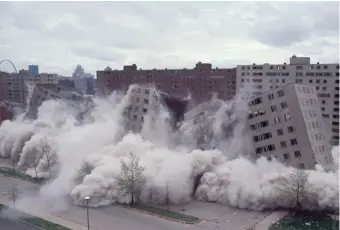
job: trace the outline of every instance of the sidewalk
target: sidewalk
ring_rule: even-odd
[[[21,208],[19,208],[19,210],[31,215],[34,216],[38,217],[45,220],[59,224],[73,230],[87,230],[87,226],[82,225],[65,219],[58,217],[54,216],[47,212],[41,213],[43,212],[38,212],[35,210],[29,210]],[[2,197],[0,197],[0,203],[4,205],[11,206],[12,206],[12,201],[9,200]]]
[[[268,230],[268,229],[270,226],[278,221],[286,215],[289,213],[286,211],[275,211],[258,223],[251,229],[254,230]]]

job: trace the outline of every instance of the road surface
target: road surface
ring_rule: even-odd
[[[1,217],[1,214],[0,217],[0,229],[3,230],[39,230],[39,229],[25,223],[18,220],[9,220],[11,219]]]
[[[215,230],[219,229],[232,230],[244,230],[251,227],[256,223],[264,219],[269,214],[265,212],[256,212],[231,208],[225,205],[216,204],[196,201],[192,201],[191,203],[183,205],[171,206],[171,210],[175,211],[179,211],[199,217],[202,221],[198,224],[190,225],[183,224],[150,215],[140,212],[113,205],[105,207],[90,209],[90,223],[91,229],[98,230],[128,230],[132,229],[145,230],[176,230],[180,229],[197,230]],[[22,199],[16,204],[19,208],[39,217],[64,225],[68,224],[67,227],[72,227],[72,229],[81,230],[86,229],[86,209],[81,207],[70,204],[57,211],[53,211],[36,195],[40,186],[24,181],[18,180],[13,178],[0,176],[0,190],[8,190],[15,185],[20,187]],[[8,195],[0,194],[0,202],[6,198],[9,203]]]

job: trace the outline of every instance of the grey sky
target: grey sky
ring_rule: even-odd
[[[95,74],[96,70],[103,69],[107,66],[121,69],[122,65],[136,63],[140,68],[191,67],[198,61],[212,62],[213,66],[230,67],[237,64],[256,63],[286,63],[292,54],[310,56],[314,62],[339,62],[339,2],[195,2],[76,2],[0,2],[0,59],[11,59],[19,69],[26,68],[29,63],[38,64],[41,71],[70,75],[77,64],[81,64],[87,72]],[[12,71],[8,64],[2,64],[0,69]]]

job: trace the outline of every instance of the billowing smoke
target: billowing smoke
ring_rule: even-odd
[[[126,131],[124,112],[129,105],[131,89],[125,95],[115,92],[106,98],[94,98],[92,102],[85,110],[79,111],[63,101],[45,101],[39,109],[38,118],[33,121],[25,120],[22,116],[13,121],[5,121],[0,128],[0,155],[12,159],[20,169],[34,177],[51,177],[48,183],[41,188],[40,196],[48,200],[58,200],[71,197],[75,204],[82,204],[84,196],[91,196],[90,206],[108,205],[117,202],[128,202],[132,199],[129,194],[123,194],[119,192],[116,178],[120,173],[121,160],[126,160],[130,153],[138,155],[141,165],[145,168],[144,175],[146,179],[138,194],[141,202],[152,204],[163,204],[167,195],[171,203],[176,204],[189,202],[193,199],[212,202],[216,202],[235,207],[257,210],[290,207],[289,201],[281,196],[278,186],[279,181],[289,176],[293,169],[285,166],[274,160],[270,162],[263,158],[254,161],[249,156],[252,152],[251,145],[245,134],[247,107],[246,103],[238,97],[234,101],[226,102],[213,98],[200,119],[185,122],[174,132],[169,126],[169,113],[162,106],[155,117],[147,116],[140,134]],[[335,172],[309,171],[308,183],[314,199],[304,205],[309,209],[330,210],[338,209],[338,162]],[[334,159],[338,161],[337,149],[333,151]],[[46,153],[51,157],[49,162]],[[80,112],[82,119],[78,120]]]

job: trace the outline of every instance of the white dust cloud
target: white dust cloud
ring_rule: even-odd
[[[12,121],[5,121],[0,128],[0,156],[13,159],[18,168],[33,176],[44,177],[49,177],[47,164],[42,151],[42,140],[49,139],[50,149],[56,153],[51,169],[52,177],[40,190],[40,196],[48,200],[58,200],[71,197],[74,203],[82,205],[84,196],[91,196],[90,206],[108,205],[117,202],[130,202],[131,196],[119,194],[115,178],[120,172],[120,161],[125,158],[132,152],[139,157],[141,165],[145,167],[146,182],[139,191],[140,202],[159,204],[165,203],[166,187],[168,187],[170,202],[174,204],[189,202],[193,199],[220,203],[236,207],[257,210],[289,207],[289,202],[281,196],[276,184],[283,177],[287,177],[292,170],[275,161],[269,162],[263,158],[253,161],[247,158],[252,151],[250,143],[245,134],[247,111],[246,103],[238,98],[226,103],[213,98],[205,118],[185,123],[176,131],[170,131],[167,121],[168,113],[163,108],[157,117],[146,119],[140,135],[124,130],[124,109],[128,106],[131,93],[131,88],[126,95],[115,92],[106,98],[94,98],[92,105],[88,108],[83,120],[78,119],[79,111],[62,101],[47,101],[39,108],[38,117],[35,121],[24,120],[23,115]],[[338,165],[335,172],[309,171],[308,183],[316,199],[305,205],[307,209],[328,210],[338,209],[339,204]],[[88,166],[88,172],[84,172],[84,165]]]

